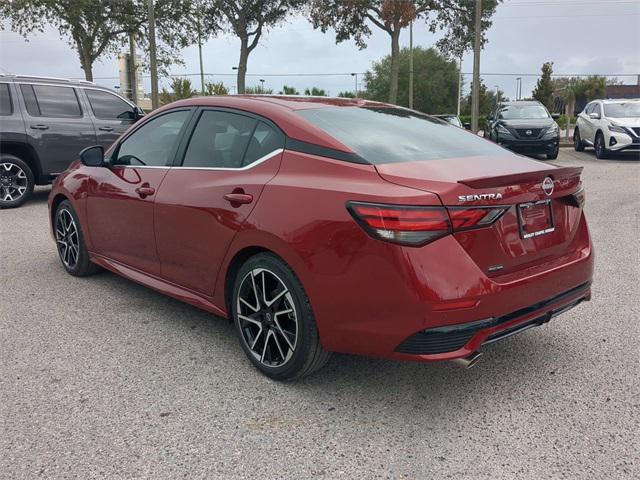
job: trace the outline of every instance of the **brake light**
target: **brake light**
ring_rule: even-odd
[[[488,226],[497,220],[508,208],[503,206],[499,207],[466,208],[454,207],[450,208],[431,206],[406,206],[368,203],[360,202],[347,202],[347,209],[368,234],[374,238],[399,244],[411,246],[422,246],[455,231]]]
[[[571,199],[573,204],[579,208],[583,208],[586,201],[586,194],[583,187],[581,187],[578,191],[571,195]]]
[[[452,222],[453,231],[456,231],[487,226],[495,222],[509,207],[487,207],[467,208],[449,207],[448,212]]]
[[[414,246],[423,245],[447,234],[451,231],[449,218],[444,207],[397,206],[356,202],[349,202],[346,206],[354,218],[372,237],[395,243]]]

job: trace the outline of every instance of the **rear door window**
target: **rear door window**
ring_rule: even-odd
[[[134,108],[122,99],[111,93],[104,91],[89,89],[84,89],[88,98],[93,112],[96,118],[108,120],[129,120],[134,118]]]
[[[28,113],[32,116],[55,117],[63,118],[66,117],[82,117],[82,111],[74,88],[57,86],[24,84],[20,86],[27,109]]]
[[[200,168],[241,168],[243,164],[243,159],[257,123],[255,119],[247,116],[223,111],[204,110],[195,128],[184,156],[183,167]]]
[[[0,83],[0,115],[11,115],[13,111],[12,104],[9,87],[9,84],[5,83]]]
[[[365,160],[373,164],[378,164],[472,156],[495,155],[511,155],[508,151],[471,133],[452,125],[407,109],[388,107],[328,107],[323,108],[300,110],[296,113],[344,144]]]
[[[250,141],[243,161],[242,166],[247,166],[260,160],[276,151],[284,147],[285,137],[281,132],[263,122],[258,122]]]

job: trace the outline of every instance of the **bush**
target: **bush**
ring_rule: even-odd
[[[486,117],[482,116],[480,116],[478,120],[478,128],[483,131],[486,127]],[[463,124],[467,123],[471,124],[471,115],[461,115],[460,118]]]
[[[567,118],[566,115],[561,115],[559,119],[555,120],[561,129],[565,129],[566,127]],[[572,116],[570,118],[571,126],[575,127],[576,121],[576,117]]]

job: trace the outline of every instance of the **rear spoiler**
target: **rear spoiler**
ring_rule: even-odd
[[[550,177],[554,180],[567,179],[575,177],[581,174],[583,167],[559,167],[545,170],[487,177],[482,177],[460,180],[457,182],[473,188],[480,188],[501,187],[539,181],[541,183],[546,176]]]

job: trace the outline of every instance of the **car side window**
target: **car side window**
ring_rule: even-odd
[[[82,117],[82,111],[74,88],[55,86],[22,84],[20,86],[28,113],[32,116],[53,117],[68,117],[73,118]]]
[[[135,116],[134,108],[122,99],[111,93],[104,91],[89,89],[84,89],[87,96],[93,112],[96,118],[100,119],[115,120],[133,120]]]
[[[593,112],[595,104],[591,103],[587,105],[585,109],[585,113],[588,115]]]
[[[13,111],[12,104],[11,96],[10,95],[9,84],[5,83],[0,83],[0,115],[11,115]]]
[[[256,127],[250,141],[243,161],[242,166],[247,166],[280,149],[284,148],[285,138],[284,134],[278,130],[265,123],[260,121]]]
[[[593,107],[594,107],[592,111],[597,114],[601,116],[601,108],[599,104],[595,103]]]
[[[137,129],[120,144],[115,157],[112,161],[114,165],[149,166],[165,166],[173,161],[173,153],[179,138],[180,132],[190,114],[190,110],[181,110],[164,114],[150,120]]]
[[[205,110],[201,115],[190,139],[184,158],[182,167],[201,168],[241,168],[244,156],[257,124],[257,120],[244,115],[221,111]]]

